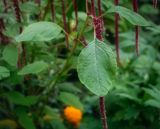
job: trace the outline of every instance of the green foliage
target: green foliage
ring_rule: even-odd
[[[61,92],[59,96],[58,95],[58,99],[64,103],[64,104],[68,106],[72,106],[81,109],[79,110],[83,110],[83,106],[78,97],[73,94],[65,92]]]
[[[124,18],[132,24],[134,25],[145,26],[150,26],[150,23],[146,20],[140,15],[139,14],[132,11],[131,10],[124,7],[118,6],[114,6],[116,7],[112,7],[112,8],[108,10],[108,13],[112,13],[115,12],[119,13],[120,16]]]
[[[2,57],[3,59],[4,60],[9,64],[13,66],[16,66],[17,65],[18,57],[18,48],[14,45],[9,45],[4,48],[6,49],[4,49],[2,54],[4,55]]]
[[[26,42],[30,41],[34,42],[49,41],[55,38],[57,38],[62,30],[61,27],[60,28],[57,24],[50,22],[36,22],[38,23],[34,23],[25,28],[23,32],[18,36],[17,36],[15,40],[17,41],[15,42],[20,42],[24,41]]]
[[[31,117],[29,116],[28,115],[25,108],[17,108],[16,111],[17,117],[18,115],[18,120],[21,125],[24,129],[36,129],[36,128]]]
[[[26,66],[21,69],[18,73],[19,75],[34,74],[38,74],[44,70],[46,70],[48,68],[48,64],[43,61],[35,61],[34,63],[26,65]]]
[[[95,40],[90,43],[87,47],[83,49],[79,56],[77,68],[80,80],[87,88],[95,94],[99,96],[103,96],[107,94],[108,92],[112,87],[112,81],[115,76],[117,67],[116,62],[116,58],[110,47],[106,45],[106,44],[95,39]]]
[[[85,0],[77,0],[78,8],[78,24],[75,29],[76,18],[73,6],[71,0],[65,0],[65,7],[68,32],[63,31],[64,26],[60,0],[54,0],[55,10],[54,19],[52,19],[51,6],[51,0],[41,0],[40,6],[33,0],[19,0],[21,23],[17,22],[12,1],[7,0],[7,11],[5,11],[3,0],[0,0],[0,28],[2,28],[2,20],[4,24],[4,28],[0,30],[0,128],[9,127],[19,129],[71,129],[75,128],[80,129],[102,129],[99,111],[98,101],[99,97],[105,95],[106,101],[105,103],[106,107],[107,120],[109,129],[159,129],[160,125],[160,75],[160,23],[159,16],[160,12],[159,7],[155,8],[151,5],[151,1],[138,1],[138,14],[133,12],[132,1],[128,0],[121,0],[118,7],[114,7],[114,0],[101,0],[104,23],[103,42],[98,41],[94,36],[94,30],[92,22],[92,16],[87,16],[85,6]],[[63,109],[67,106],[73,106],[82,110],[83,114],[82,120],[77,127],[66,120]],[[115,12],[120,14],[119,27],[120,65],[117,71],[115,53],[115,45],[114,41],[115,33]],[[141,26],[139,30],[139,57],[135,53],[135,34],[134,29],[135,25]],[[66,48],[65,33],[69,39],[69,48]],[[23,43],[26,53],[23,53],[22,45]],[[88,45],[84,48],[85,40]],[[22,62],[21,68],[17,65]],[[26,62],[25,64],[24,55],[26,56]],[[2,38],[6,39],[2,43]],[[22,26],[22,32],[19,31]]]
[[[10,76],[10,73],[8,69],[2,66],[0,66],[0,81],[2,79]]]
[[[24,106],[29,106],[33,105],[37,102],[38,98],[37,96],[25,96],[22,94],[18,92],[14,91],[10,92],[8,92],[4,94],[10,102],[16,104]]]

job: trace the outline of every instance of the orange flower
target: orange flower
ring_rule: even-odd
[[[76,108],[71,106],[67,106],[64,110],[64,115],[68,121],[76,126],[78,126],[82,118],[82,111]]]

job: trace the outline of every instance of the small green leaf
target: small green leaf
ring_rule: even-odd
[[[112,81],[115,76],[117,68],[116,59],[116,58],[110,47],[106,45],[106,44],[95,39],[94,41],[90,43],[87,47],[83,49],[79,56],[78,60],[78,64],[77,68],[80,81],[87,87],[90,91],[99,96],[103,96],[107,94],[108,92],[112,87]]]
[[[56,24],[51,22],[36,22],[38,23],[34,23],[25,28],[23,32],[18,36],[14,39],[18,42],[27,41],[37,42],[40,41],[38,42],[43,41],[50,41],[58,36],[62,30],[62,28]]]
[[[160,102],[156,100],[152,99],[148,100],[145,102],[145,105],[151,106],[156,108],[160,108]]]
[[[2,54],[3,56],[2,57],[6,62],[12,66],[16,66],[17,65],[18,57],[18,48],[14,45],[10,45],[6,46]]]
[[[130,23],[134,25],[145,26],[150,26],[150,23],[146,20],[140,15],[137,13],[136,13],[129,9],[119,6],[117,6],[110,8],[108,11],[108,13],[112,13],[115,12],[119,13],[120,17],[121,16],[130,22]]]
[[[2,79],[10,76],[10,73],[8,69],[2,66],[0,66],[0,81]]]
[[[47,115],[51,116],[52,120],[57,120],[61,121],[62,120],[60,114],[57,109],[53,108],[49,106],[45,106],[44,110],[44,114]]]
[[[78,97],[73,94],[65,92],[61,92],[58,98],[59,98],[59,100],[63,102],[65,104],[71,106],[73,106],[80,109],[81,110],[83,110],[83,106]]]
[[[26,109],[22,107],[20,107],[16,109],[16,115],[18,116],[18,120],[21,126],[25,129],[36,129],[36,128],[31,117],[28,115]]]
[[[10,92],[4,94],[10,102],[14,103],[15,104],[26,106],[30,106],[35,104],[37,102],[38,98],[37,96],[25,96],[18,92],[14,91]]]
[[[22,68],[18,73],[20,75],[33,74],[37,74],[47,69],[48,68],[48,64],[43,61],[37,61],[31,64],[29,64]]]

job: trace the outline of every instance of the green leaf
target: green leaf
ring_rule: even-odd
[[[27,41],[39,42],[38,41],[40,42],[41,41],[50,41],[55,38],[59,35],[62,29],[61,27],[54,23],[50,22],[36,22],[38,23],[34,23],[25,28],[23,32],[18,36],[14,39],[18,42]]]
[[[160,90],[154,87],[150,88],[152,89],[148,88],[143,88],[145,92],[151,96],[156,100],[160,102]]]
[[[136,13],[129,9],[119,6],[117,6],[110,8],[108,11],[108,13],[112,13],[115,12],[120,13],[118,14],[127,20],[132,24],[134,25],[145,26],[150,26],[150,23],[146,20],[140,15]]]
[[[15,104],[26,106],[30,106],[35,104],[37,102],[38,98],[37,96],[25,96],[18,92],[14,91],[10,92],[4,94],[10,102],[14,103]]]
[[[55,109],[49,106],[45,106],[44,110],[44,114],[47,115],[49,115],[52,119],[53,120],[57,120],[61,121],[62,120],[60,115],[57,109]]]
[[[80,81],[87,87],[90,91],[99,96],[103,96],[107,94],[108,92],[112,87],[112,80],[115,76],[117,68],[116,59],[116,58],[113,52],[110,47],[106,45],[106,44],[95,39],[94,41],[90,43],[87,47],[83,49],[79,56],[78,60],[78,64],[77,68]]]
[[[81,110],[83,110],[83,106],[78,97],[73,94],[65,92],[61,92],[58,98],[58,99],[64,103],[64,104],[78,108]]]
[[[43,61],[37,61],[31,64],[29,64],[22,68],[18,73],[20,75],[33,74],[37,74],[47,69],[48,68],[48,64]]]
[[[0,81],[2,79],[10,76],[10,73],[8,69],[2,66],[0,66]]]
[[[69,129],[67,128],[66,128],[63,121],[56,120],[52,120],[54,121],[50,122],[50,126],[51,125],[53,129]]]
[[[16,66],[17,65],[18,57],[18,49],[15,45],[9,44],[11,45],[6,46],[2,54],[3,55],[2,58],[9,64],[13,66]]]
[[[156,100],[152,99],[148,100],[145,102],[146,105],[158,108],[160,108],[160,102]]]
[[[31,117],[28,115],[25,108],[20,107],[16,109],[16,115],[18,116],[18,120],[21,126],[25,129],[36,129],[36,128]]]
[[[39,10],[38,6],[35,6],[37,5],[33,2],[30,1],[22,3],[20,7],[21,11],[27,13],[38,14]]]

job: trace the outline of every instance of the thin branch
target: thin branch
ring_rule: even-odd
[[[52,19],[54,23],[55,20],[55,9],[54,0],[51,0],[51,7]]]
[[[158,3],[157,0],[153,0],[153,4],[154,8],[156,8]]]
[[[96,15],[95,7],[94,0],[91,0],[91,13],[93,16],[94,18]]]
[[[78,9],[77,2],[76,1],[78,0],[72,0],[73,5],[75,14],[76,23],[75,30],[77,30],[78,20]]]
[[[136,25],[135,28],[135,42],[136,54],[139,55],[139,26]],[[138,1],[136,0],[132,0],[132,3],[134,12],[138,13]]]
[[[65,8],[65,4],[64,0],[61,0],[62,10],[63,22],[64,26],[64,30],[68,33],[68,29],[66,19],[66,15]],[[66,47],[69,48],[69,44],[68,37],[69,36],[65,35],[66,43]]]
[[[117,13],[115,13],[115,40],[116,50],[117,60],[117,64],[120,64],[120,59],[119,46],[119,14]],[[119,4],[119,0],[115,0],[115,5],[117,6]]]

